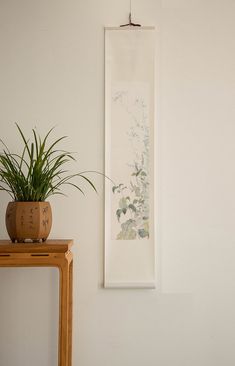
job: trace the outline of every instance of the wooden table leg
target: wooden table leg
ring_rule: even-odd
[[[72,362],[72,308],[72,284],[73,264],[71,252],[67,252],[65,257],[62,261],[59,267],[60,269],[60,312],[59,335],[59,366],[71,366]]]
[[[72,313],[73,303],[73,258],[70,263],[69,274],[69,309],[68,328],[69,335],[68,344],[68,366],[72,366],[72,319],[73,311]]]

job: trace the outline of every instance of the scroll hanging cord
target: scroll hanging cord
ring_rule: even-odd
[[[132,20],[132,7],[131,0],[130,1],[130,6],[129,19],[129,23],[121,25],[119,26],[122,27],[130,26],[137,27],[141,27],[141,25],[136,23],[133,23]]]

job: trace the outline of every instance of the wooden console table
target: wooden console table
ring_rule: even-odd
[[[59,267],[60,279],[59,322],[59,361],[59,366],[72,366],[72,288],[73,266],[73,257],[70,249],[73,244],[73,240],[49,240],[43,243],[12,243],[6,240],[0,240],[0,267],[42,267]]]

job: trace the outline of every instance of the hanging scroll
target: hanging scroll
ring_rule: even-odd
[[[155,33],[154,27],[142,27],[137,29],[129,28],[105,28],[105,35],[105,174],[111,178],[112,183],[106,179],[105,188],[105,275],[104,281],[105,287],[140,287],[153,288],[155,281],[155,260],[154,247],[155,243],[154,202],[154,95]]]

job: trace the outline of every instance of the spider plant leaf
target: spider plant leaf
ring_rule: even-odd
[[[90,179],[89,179],[85,176],[81,174],[77,174],[77,176],[81,177],[88,182],[95,191],[97,194],[97,189],[96,188]]]
[[[64,183],[64,184],[72,186],[79,190],[85,197],[85,194],[83,190],[77,185],[73,183],[69,182],[68,182]]]
[[[17,123],[16,124],[17,128],[20,133],[21,136],[23,140],[28,153],[30,156],[30,150],[28,146],[28,142],[25,137],[21,129]]]
[[[39,144],[37,136],[35,129],[31,130],[33,131],[34,139],[36,153],[36,157],[38,160],[39,150]]]

